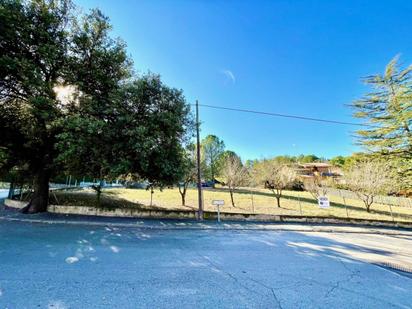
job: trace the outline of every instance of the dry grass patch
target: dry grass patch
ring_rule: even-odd
[[[225,189],[213,189],[205,188],[203,192],[204,204],[205,210],[212,211],[216,211],[216,207],[212,205],[212,200],[217,199],[221,199],[225,201],[225,205],[221,209],[225,212],[232,212],[250,214],[260,214],[312,216],[367,219],[374,220],[392,220],[390,208],[388,205],[377,204],[373,204],[370,213],[367,213],[363,204],[360,200],[350,199],[345,199],[346,207],[343,199],[339,196],[330,195],[331,207],[328,209],[320,209],[316,201],[308,192],[288,191],[284,191],[284,195],[281,201],[281,208],[277,208],[275,198],[268,190],[258,189],[248,189],[246,188],[237,190],[234,195],[236,207],[230,206],[230,197],[229,192]],[[168,210],[184,210],[197,209],[197,189],[188,189],[186,199],[186,206],[181,206],[181,198],[177,188],[172,189],[156,190],[153,196],[153,207]],[[133,203],[139,203],[148,207],[150,204],[150,192],[143,189],[127,189],[117,188],[115,189],[105,189],[105,194],[118,197]],[[412,222],[412,208],[408,207],[404,207],[392,206],[392,211],[395,221],[407,221]]]
[[[212,200],[217,199],[224,200],[225,204],[220,211],[234,213],[307,216],[348,218],[395,221],[412,222],[412,207],[391,206],[382,204],[373,204],[370,213],[366,212],[364,204],[360,200],[344,198],[334,195],[328,195],[332,206],[327,209],[321,209],[314,198],[307,192],[285,191],[281,200],[281,208],[277,207],[275,198],[269,190],[244,188],[237,190],[234,194],[236,207],[232,207],[230,201],[230,195],[227,189],[222,188],[212,189],[206,188],[203,190],[204,206],[206,211],[216,211],[216,207],[212,205]],[[197,209],[197,190],[193,188],[188,189],[186,197],[186,206],[181,206],[181,197],[177,188],[160,190],[154,190],[152,205],[150,205],[151,197],[150,191],[139,189],[110,188],[104,189],[101,198],[101,208],[111,209],[119,208],[148,210],[147,209],[190,211]],[[96,192],[90,190],[66,191],[54,191],[50,196],[50,204],[54,204],[91,207],[97,207]]]

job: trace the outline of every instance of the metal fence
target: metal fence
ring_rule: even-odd
[[[412,200],[411,198],[392,196],[376,196],[374,200],[376,201],[374,202],[380,204],[389,205],[403,207],[411,207],[412,209]],[[347,190],[331,188],[328,188],[328,194],[343,197],[349,199],[353,199],[357,200],[360,198],[354,192]]]

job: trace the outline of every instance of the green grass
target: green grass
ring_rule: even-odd
[[[49,198],[49,203],[52,204],[74,206],[97,207],[97,198],[96,193],[92,190],[66,191],[62,191],[52,191]],[[101,195],[100,208],[110,209],[119,208],[144,208],[144,206],[138,203],[133,202],[116,195],[117,194],[111,194],[108,192]]]
[[[346,207],[341,197],[330,195],[331,207],[327,209],[320,209],[316,201],[308,192],[284,191],[281,201],[281,209],[277,207],[275,198],[269,190],[259,189],[239,189],[234,194],[236,207],[231,206],[229,192],[225,189],[203,189],[204,210],[216,211],[216,207],[212,205],[212,199],[221,199],[225,201],[225,205],[220,210],[224,212],[251,214],[293,215],[298,216],[313,216],[366,219],[375,220],[392,220],[389,205],[373,204],[370,213],[366,212],[364,205],[360,200],[346,199]],[[115,188],[104,190],[102,196],[102,208],[130,208],[176,210],[192,210],[197,209],[197,189],[188,189],[185,206],[181,206],[181,197],[177,188],[172,189],[156,190],[153,196],[152,206],[150,206],[150,192],[143,189],[132,189]],[[51,203],[84,206],[96,206],[96,197],[94,192],[90,190],[81,191],[68,192],[62,191],[56,192],[57,202],[51,195]],[[392,206],[392,211],[395,221],[412,222],[412,207],[406,207]]]

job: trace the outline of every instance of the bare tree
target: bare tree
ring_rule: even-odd
[[[370,208],[374,201],[377,195],[389,193],[396,185],[390,169],[390,166],[385,162],[374,160],[366,160],[357,163],[349,170],[345,174],[345,179],[347,187],[357,195],[362,200],[365,205],[367,212],[370,212]]]
[[[304,180],[303,185],[304,183],[304,189],[310,193],[313,197],[313,198],[317,200],[322,196],[326,196],[328,191],[328,187],[332,186],[331,181],[328,180],[319,175],[314,175],[314,176],[308,179]]]
[[[240,186],[246,183],[247,173],[247,169],[243,165],[240,159],[237,155],[233,154],[234,155],[227,156],[225,159],[222,171],[221,172],[224,179],[224,183],[229,189],[231,200],[232,206],[236,208],[235,204],[233,194],[236,189]]]
[[[264,160],[256,164],[254,168],[254,178],[266,188],[272,191],[277,201],[277,206],[280,207],[280,200],[282,196],[283,191],[292,185],[296,179],[297,175],[295,169],[285,164],[280,163],[275,160]]]

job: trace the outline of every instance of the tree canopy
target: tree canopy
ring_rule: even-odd
[[[68,0],[41,0],[31,1],[6,0],[0,2],[0,142],[2,170],[25,169],[33,180],[34,195],[26,211],[31,212],[46,211],[50,178],[58,173],[68,172],[101,178],[114,177],[123,173],[135,173],[153,183],[172,183],[177,181],[181,174],[183,158],[182,146],[191,127],[189,108],[181,91],[165,86],[158,75],[150,74],[137,77],[133,74],[131,61],[127,56],[125,42],[110,37],[111,26],[107,18],[97,9],[85,15],[74,15],[74,5]]]
[[[351,105],[354,111],[354,116],[365,121],[366,128],[357,131],[359,143],[365,147],[369,152],[378,156],[383,156],[397,161],[397,165],[404,177],[405,185],[412,182],[412,82],[411,77],[412,65],[401,70],[397,56],[387,65],[383,74],[372,75],[365,78],[365,83],[371,87],[372,91],[368,93],[362,98]]]
[[[214,181],[219,172],[221,161],[219,160],[225,149],[225,145],[223,141],[218,137],[214,135],[208,135],[203,139],[201,143],[202,159],[204,167],[203,170],[203,176],[210,179],[210,180]]]
[[[272,191],[277,201],[277,206],[281,208],[280,200],[282,196],[283,191],[289,187],[295,182],[297,177],[296,170],[288,165],[284,163],[274,160],[263,160],[256,163],[253,167],[252,173],[253,181],[257,184],[263,185],[266,188]]]

